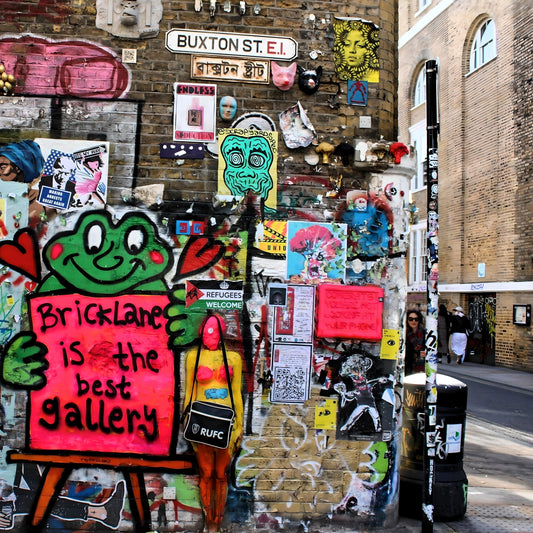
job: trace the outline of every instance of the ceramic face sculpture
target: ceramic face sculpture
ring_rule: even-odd
[[[293,63],[287,67],[281,66],[274,62],[271,62],[272,81],[275,86],[279,89],[283,91],[287,91],[293,86],[296,72],[297,68],[297,64]]]
[[[237,107],[237,103],[234,97],[228,96],[223,96],[220,101],[219,110],[220,118],[225,121],[229,121],[233,119],[236,113]]]
[[[299,87],[304,93],[309,95],[314,93],[318,90],[322,73],[322,67],[320,66],[315,69],[306,69],[299,67],[298,70],[299,78],[298,83]]]

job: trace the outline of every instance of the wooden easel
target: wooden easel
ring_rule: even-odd
[[[164,471],[168,472],[177,471],[192,471],[194,459],[190,454],[178,457],[158,457],[112,456],[92,454],[81,454],[75,453],[67,455],[58,453],[38,452],[16,452],[12,451],[7,453],[7,463],[25,462],[46,465],[42,483],[38,490],[34,508],[29,517],[29,532],[40,532],[50,513],[54,503],[68,477],[74,468],[81,467],[89,467],[110,468],[121,472],[125,480],[135,527],[135,531],[141,532],[150,530],[150,515],[145,488],[143,471]]]

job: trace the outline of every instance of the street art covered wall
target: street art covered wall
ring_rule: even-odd
[[[408,183],[414,163],[407,149],[395,153],[394,2],[377,2],[360,9],[348,3],[314,11],[309,6],[203,2],[172,3],[149,0],[76,3],[38,1],[22,13],[6,3],[0,45],[2,80],[0,107],[0,292],[1,298],[0,529],[19,531],[161,531],[321,527],[336,529],[392,525],[397,520],[403,368],[404,268],[409,209]],[[223,430],[212,422],[189,424],[200,403],[233,409],[233,422],[224,445]]]

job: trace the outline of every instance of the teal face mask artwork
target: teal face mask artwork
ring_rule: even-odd
[[[237,102],[234,97],[229,96],[225,96],[221,98],[219,106],[219,113],[222,120],[227,121],[232,120],[235,116],[237,108]]]
[[[273,181],[269,171],[273,161],[273,154],[270,144],[265,138],[257,136],[251,137],[244,137],[237,135],[228,135],[222,143],[220,151],[226,165],[223,176],[224,181],[231,193],[236,196],[243,196],[249,191],[259,194],[265,200],[273,186]]]

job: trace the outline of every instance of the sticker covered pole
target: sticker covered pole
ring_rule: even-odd
[[[425,394],[424,482],[424,487],[422,505],[422,533],[433,533],[434,511],[435,462],[437,399],[437,354],[438,292],[438,139],[439,127],[437,115],[438,106],[437,101],[437,81],[438,69],[436,60],[428,60],[426,64],[426,113],[427,137],[427,281],[426,359],[425,364],[426,381]]]

